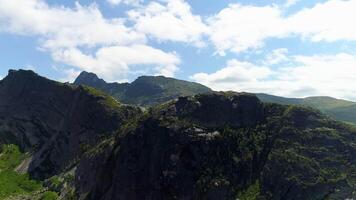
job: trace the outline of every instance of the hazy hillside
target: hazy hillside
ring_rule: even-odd
[[[8,76],[0,82],[0,129],[2,152],[0,159],[0,195],[12,199],[61,199],[105,200],[150,199],[154,200],[177,199],[292,199],[298,200],[313,199],[356,199],[356,131],[354,127],[329,119],[316,110],[302,107],[262,103],[255,95],[242,93],[213,93],[184,97],[155,106],[143,111],[136,107],[122,105],[111,97],[92,88],[59,83],[39,76],[33,71],[10,71]]]
[[[256,94],[261,101],[281,104],[288,105],[298,105],[309,106],[320,110],[327,115],[337,120],[339,120],[352,123],[356,123],[356,102],[347,101],[347,100],[338,99],[330,97],[318,97],[296,98],[288,98],[276,96],[265,94],[259,93],[261,94]]]

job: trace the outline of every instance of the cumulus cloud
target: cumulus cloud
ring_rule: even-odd
[[[270,65],[280,64],[280,63],[289,61],[288,53],[288,49],[284,48],[280,48],[272,51],[272,53],[267,55],[266,60],[264,62],[265,64]]]
[[[208,23],[211,28],[210,37],[211,42],[215,45],[217,52],[222,55],[227,51],[236,53],[240,53],[247,50],[256,49],[263,47],[267,39],[272,38],[300,37],[315,42],[325,41],[332,42],[341,40],[352,41],[356,41],[356,29],[352,25],[352,19],[356,19],[356,0],[351,0],[347,1],[341,0],[332,0],[317,4],[314,7],[301,10],[289,16],[284,16],[283,12],[285,7],[273,5],[271,6],[252,6],[236,4],[232,4],[222,10],[217,14],[208,19]],[[291,5],[296,1],[288,1],[287,4]]]
[[[356,28],[351,25],[353,21],[356,17],[356,0],[350,0],[346,1],[342,0],[331,0],[324,3],[320,3],[313,7],[308,9],[303,9],[287,19],[288,21],[290,31],[297,34],[301,35],[303,37],[310,38],[313,42],[324,41],[331,42],[341,40],[349,40],[356,41]]]
[[[227,66],[213,73],[199,73],[191,76],[191,79],[198,82],[209,86],[217,90],[230,90],[252,92],[257,93],[261,92],[284,96],[295,97],[303,97],[308,96],[323,95],[349,99],[356,99],[356,89],[354,86],[356,83],[356,56],[344,53],[334,55],[297,56],[290,57],[294,64],[294,67],[285,67],[276,69],[270,66],[257,66],[256,64],[234,60],[228,62]]]
[[[78,77],[81,72],[81,71],[74,68],[59,67],[54,65],[51,67],[56,71],[61,74],[61,78],[60,76],[59,81],[66,82],[74,82],[74,80]]]
[[[42,0],[0,0],[0,30],[16,34],[38,36],[40,41],[40,47],[42,50],[50,53],[55,61],[69,65],[77,68],[95,72],[105,78],[113,79],[115,74],[120,78],[128,74],[128,72],[138,64],[147,65],[154,69],[147,72],[173,76],[180,61],[176,53],[166,52],[146,45],[146,38],[145,34],[137,31],[125,25],[125,19],[117,18],[105,19],[95,3],[88,6],[83,6],[76,2],[75,8],[71,8],[62,6],[51,6]]]
[[[160,41],[171,41],[178,42],[191,43],[197,46],[203,46],[204,44],[202,39],[203,35],[207,33],[209,29],[203,22],[200,16],[196,15],[192,13],[190,5],[183,0],[166,0],[160,3],[156,2],[151,2],[146,6],[138,9],[132,10],[128,12],[129,19],[131,20],[136,24],[134,26],[137,31],[148,34],[150,36]]]
[[[281,5],[256,6],[237,4],[231,4],[217,13],[213,13],[208,17],[202,17],[194,13],[190,5],[185,0],[161,0],[151,1],[146,4],[140,4],[141,0],[106,0],[113,5],[128,4],[137,6],[131,7],[125,18],[106,18],[95,3],[87,6],[76,3],[74,7],[56,6],[48,4],[45,0],[0,0],[0,31],[22,35],[36,36],[39,42],[39,49],[50,54],[54,61],[65,65],[63,72],[67,80],[71,79],[81,70],[92,71],[109,80],[124,80],[129,75],[136,72],[172,76],[179,70],[180,58],[176,52],[163,50],[149,45],[151,41],[167,42],[178,42],[199,47],[212,45],[218,54],[223,55],[227,52],[239,53],[262,48],[268,39],[288,38],[293,37],[313,42],[356,41],[356,30],[351,20],[356,18],[356,0],[329,0],[287,15],[285,11],[299,0],[287,0]],[[356,99],[356,91],[352,87],[355,83],[356,77],[355,72],[356,60],[354,55],[342,53],[336,55],[290,56],[287,49],[282,48],[271,51],[261,63],[233,60],[227,61],[227,65],[214,73],[200,73],[192,75],[192,79],[219,90],[233,90],[255,92],[265,92],[281,95],[292,96],[325,95]]]
[[[284,3],[284,7],[288,8],[289,7],[293,6],[299,2],[301,0],[287,0],[285,4]]]
[[[216,83],[218,85],[222,84],[225,86],[219,89],[230,90],[236,89],[236,83],[251,83],[260,81],[272,74],[272,72],[269,68],[265,67],[258,67],[248,62],[242,62],[234,59],[227,62],[227,66],[216,72],[211,74],[204,73],[200,73],[196,74],[191,77],[192,79],[207,85],[212,85],[212,83]]]
[[[145,36],[129,28],[124,25],[124,20],[119,18],[105,19],[98,8],[95,4],[88,6],[81,6],[78,2],[74,9],[63,7],[50,7],[45,1],[39,0],[14,0],[8,1],[4,0],[0,0],[0,29],[18,34],[28,34],[41,36],[43,40],[43,46],[47,48],[53,48],[81,46],[112,45],[123,45],[145,41]]]
[[[78,66],[80,69],[88,71],[95,71],[96,73],[106,75],[107,80],[115,80],[124,79],[132,69],[128,66],[136,66],[140,65],[141,70],[145,65],[147,66],[145,71],[152,74],[156,74],[168,76],[173,76],[178,69],[177,66],[181,61],[175,53],[167,53],[149,46],[143,45],[134,45],[132,46],[117,46],[103,47],[98,50],[94,56],[85,54],[79,50],[74,48],[55,52],[54,59],[59,61],[63,61],[73,66]],[[96,66],[102,66],[99,68]]]
[[[142,2],[144,1],[142,0],[107,0],[108,3],[112,5],[116,6],[122,3],[124,4],[137,6],[138,5]]]
[[[252,6],[245,6],[238,4],[233,4],[226,8],[208,20],[209,26],[211,27],[210,38],[212,42],[215,46],[219,54],[224,55],[225,51],[228,50],[237,53],[250,49],[254,49],[262,47],[266,38],[271,37],[287,35],[288,33],[285,29],[285,23],[281,16],[281,11],[279,7],[273,6],[258,7]]]

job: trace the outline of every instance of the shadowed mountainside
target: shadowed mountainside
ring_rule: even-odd
[[[100,93],[90,88],[59,83],[39,76],[31,71],[20,70],[18,71],[10,70],[8,76],[0,82],[0,141],[2,144],[9,143],[18,145],[22,149],[33,153],[26,165],[22,167],[24,171],[28,171],[33,177],[42,179],[47,178],[53,175],[71,167],[79,157],[81,153],[80,147],[82,146],[95,144],[100,137],[104,137],[111,134],[118,129],[120,125],[124,120],[132,115],[137,109],[121,105],[111,97]]]
[[[207,199],[342,199],[356,197],[356,131],[346,125],[326,118],[317,111],[300,107],[261,103],[254,95],[231,93],[214,93],[187,97],[150,109],[147,113],[129,122],[122,127],[119,135],[111,144],[98,146],[95,152],[90,151],[78,168],[76,176],[76,188],[82,199]],[[87,172],[95,172],[88,176]],[[88,163],[102,163],[90,165]]]

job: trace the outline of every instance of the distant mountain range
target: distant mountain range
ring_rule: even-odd
[[[125,88],[116,98],[124,98],[140,105],[156,105],[145,108],[123,104],[104,92],[88,86],[61,83],[44,78],[31,71],[21,70],[12,70],[0,83],[0,199],[53,200],[57,199],[76,200],[168,200],[174,199],[205,200],[245,200],[270,199],[275,200],[356,199],[356,127],[331,119],[314,109],[304,107],[261,102],[254,94],[230,92],[214,92],[199,84],[160,77],[142,77],[130,84],[109,84],[115,88],[119,86]],[[109,91],[107,84],[92,76],[94,81]],[[174,98],[179,94],[199,93],[203,94]],[[175,98],[176,99],[160,104],[155,102]],[[155,96],[153,102],[147,99]]]
[[[213,92],[213,90],[203,85],[197,83],[174,79],[161,76],[141,76],[131,83],[108,83],[101,79],[94,73],[82,72],[75,81],[74,84],[79,85],[86,85],[101,90],[114,97],[123,103],[144,106],[156,105],[176,98],[180,96],[189,96],[197,94]],[[275,103],[286,105],[296,105],[312,107],[321,111],[334,119],[351,123],[356,123],[356,102],[347,101],[330,97],[318,97],[296,98],[287,98],[260,93],[256,95],[262,102]]]
[[[321,111],[330,117],[334,119],[351,123],[356,123],[356,102],[349,101],[326,96],[313,97],[301,98],[288,98],[276,96],[261,93],[256,95],[261,101],[265,102],[276,103],[286,105],[299,105],[311,107],[317,109]]]
[[[122,103],[138,105],[142,106],[146,106],[158,104],[177,98],[180,96],[189,96],[201,93],[213,92],[210,88],[197,83],[179,80],[172,78],[168,78],[161,76],[143,76],[139,77],[131,83],[108,83],[101,79],[94,73],[82,72],[77,78],[73,84],[80,85],[85,85],[90,86],[105,92],[110,95],[118,99]]]

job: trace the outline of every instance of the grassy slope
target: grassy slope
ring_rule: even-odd
[[[22,161],[22,160],[26,158],[26,155],[22,153],[16,145],[3,145],[2,152],[0,156],[0,199],[4,199],[10,196],[19,195],[30,194],[41,189],[42,187],[41,183],[37,181],[31,180],[27,174],[20,174],[14,171],[15,167],[19,165]]]
[[[47,191],[42,194],[40,191],[44,189],[41,182],[33,180],[31,180],[28,174],[21,174],[14,171],[14,169],[28,156],[21,152],[18,146],[11,144],[7,145],[3,145],[0,156],[0,199],[20,199],[27,198],[45,200],[56,200],[58,197],[57,193],[51,191]],[[32,195],[36,193],[37,191],[38,195]]]

